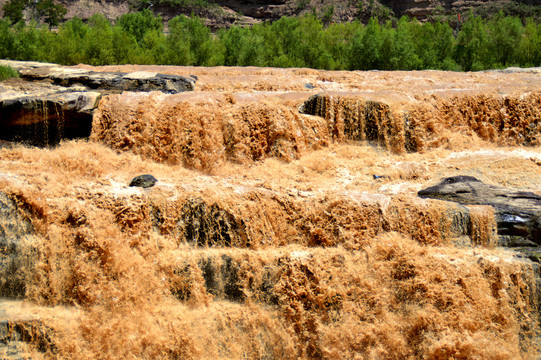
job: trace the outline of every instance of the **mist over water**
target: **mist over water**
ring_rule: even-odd
[[[528,261],[518,261],[510,251],[497,247],[493,209],[482,205],[464,210],[456,204],[417,198],[417,191],[447,176],[462,174],[476,176],[489,183],[537,192],[541,185],[538,109],[539,93],[528,95],[518,107],[516,93],[505,105],[506,112],[495,125],[493,112],[503,108],[497,95],[432,98],[425,94],[433,79],[446,79],[451,85],[464,87],[470,81],[462,74],[411,72],[425,79],[408,99],[406,73],[379,74],[324,72],[306,69],[200,69],[163,67],[163,71],[193,71],[201,81],[195,92],[175,95],[126,93],[104,96],[95,115],[90,140],[67,141],[54,148],[43,149],[20,146],[0,149],[0,190],[12,198],[36,230],[32,246],[38,249],[34,266],[27,269],[26,301],[29,313],[39,306],[42,322],[50,330],[48,353],[35,356],[72,359],[296,359],[534,359],[537,353],[538,309],[534,268]],[[326,111],[311,115],[299,113],[298,106],[314,94],[300,89],[308,81],[351,92],[323,97]],[[384,93],[386,81],[394,83],[394,92],[378,98],[389,110],[369,112],[365,101],[351,93],[356,85]],[[130,179],[139,174],[152,174],[159,182],[149,189],[129,187]],[[414,138],[400,120],[406,115],[418,123]],[[492,78],[471,73],[481,88],[490,89]],[[448,215],[467,213],[469,226]],[[416,148],[407,148],[407,137],[415,139]]]

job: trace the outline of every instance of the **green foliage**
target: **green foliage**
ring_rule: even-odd
[[[111,25],[107,19],[101,14],[94,14],[89,20],[90,29],[84,40],[82,50],[85,56],[86,62],[93,65],[103,65],[114,64],[115,60],[113,46],[113,30]]]
[[[126,14],[120,17],[117,22],[118,26],[130,35],[134,36],[137,42],[140,43],[147,32],[163,32],[163,21],[160,16],[156,17],[154,15],[150,10],[146,9],[139,12]]]
[[[467,71],[476,71],[491,67],[493,63],[491,57],[489,39],[489,35],[486,23],[481,17],[470,15],[469,20],[465,22],[458,36],[458,43],[456,47],[456,51],[455,58],[458,59],[462,68]]]
[[[36,7],[39,17],[43,19],[48,24],[50,28],[54,26],[58,26],[64,19],[67,12],[66,8],[60,4],[56,4],[51,0],[42,0],[37,3]]]
[[[158,4],[172,6],[190,8],[198,8],[205,9],[210,7],[214,7],[218,6],[213,2],[209,2],[208,0],[158,0],[157,2]]]
[[[6,80],[10,78],[18,77],[20,76],[18,72],[9,66],[0,65],[0,81],[2,81]]]
[[[84,53],[84,44],[88,38],[90,31],[90,27],[82,22],[83,21],[76,17],[66,22],[61,26],[57,35],[57,39],[55,48],[54,56],[51,61],[62,64],[73,65],[85,62],[88,62]]]
[[[183,65],[190,65],[209,66],[216,65],[223,63],[223,59],[219,61],[220,54],[214,53],[215,41],[211,35],[210,29],[204,25],[198,17],[187,17],[183,15],[173,18],[169,23],[169,28],[170,32],[169,39],[169,47],[174,54],[176,48],[182,55],[172,64]]]
[[[0,58],[13,58],[15,55],[16,41],[16,37],[14,32],[8,19],[0,19]]]
[[[432,22],[422,23],[404,17],[396,21],[381,22],[377,17],[372,17],[365,26],[357,21],[327,25],[314,14],[297,17],[285,17],[277,21],[258,24],[248,28],[234,26],[214,33],[197,17],[177,16],[168,22],[169,33],[164,34],[162,19],[146,9],[140,12],[121,16],[114,26],[102,15],[94,15],[87,24],[76,18],[65,22],[57,32],[51,32],[33,22],[27,25],[22,22],[12,25],[11,19],[0,19],[0,58],[47,61],[65,64],[86,63],[96,65],[133,63],[146,64],[213,66],[219,65],[238,66],[306,67],[328,69],[370,70],[374,69],[391,70],[438,69],[458,71],[471,71],[512,66],[541,66],[541,25],[532,17],[523,23],[519,18],[505,16],[504,12],[487,20],[472,13],[464,17],[458,32],[443,18]]]
[[[4,17],[9,18],[12,24],[18,23],[19,21],[23,20],[23,13],[24,9],[28,6],[30,0],[12,0],[4,4],[3,9]]]
[[[42,19],[49,27],[58,26],[63,21],[67,11],[63,5],[54,3],[53,0],[40,0],[36,2],[28,0],[12,0],[3,6],[4,16],[10,19],[13,24],[17,23],[23,20],[24,10],[30,8],[32,20],[38,21],[37,20]]]

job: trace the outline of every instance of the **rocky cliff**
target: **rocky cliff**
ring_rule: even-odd
[[[85,20],[98,13],[103,14],[112,22],[121,15],[146,8],[152,9],[156,15],[161,15],[165,22],[180,14],[190,15],[194,14],[204,19],[207,25],[215,29],[237,25],[245,26],[268,20],[273,21],[283,16],[298,16],[308,14],[314,14],[326,23],[351,21],[356,19],[367,21],[372,15],[385,19],[396,17],[407,16],[424,20],[438,16],[449,16],[454,20],[458,14],[465,14],[471,10],[478,14],[485,16],[502,11],[508,15],[515,15],[523,17],[540,15],[541,0],[495,0],[409,0],[405,1],[387,0],[273,0],[157,0],[57,0],[67,8],[66,19],[77,17]],[[0,0],[0,15],[4,15],[1,8],[10,0]]]

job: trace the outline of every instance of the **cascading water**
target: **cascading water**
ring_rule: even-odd
[[[10,307],[0,308],[37,334],[29,339],[36,358],[108,359],[129,358],[176,359],[450,359],[505,359],[536,358],[539,326],[538,264],[499,246],[492,207],[418,198],[417,191],[445,176],[464,174],[480,176],[484,181],[534,191],[541,185],[540,153],[538,147],[522,148],[523,143],[503,142],[504,134],[484,138],[461,121],[455,134],[450,121],[420,118],[416,109],[441,108],[435,103],[409,100],[403,103],[351,95],[320,97],[311,116],[297,112],[298,106],[309,98],[311,93],[289,94],[255,90],[264,89],[294,88],[307,82],[306,77],[331,79],[337,73],[298,69],[200,69],[168,68],[172,71],[196,73],[201,91],[173,95],[129,93],[104,96],[95,114],[90,140],[66,141],[52,150],[17,146],[0,150],[0,199],[6,198],[7,214],[24,225],[25,232],[0,220],[3,231],[31,244],[18,274],[24,274],[24,295],[13,293]],[[130,179],[139,174],[152,174],[159,182],[148,188],[129,187]],[[224,85],[223,74],[241,79]],[[244,71],[251,72],[253,84],[243,81]],[[343,72],[340,76],[367,76],[363,74]],[[406,147],[417,142],[419,149]]]

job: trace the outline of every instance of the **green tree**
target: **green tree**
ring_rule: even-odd
[[[90,32],[90,27],[82,22],[81,18],[74,17],[63,24],[59,29],[56,42],[54,57],[54,62],[69,65],[73,65],[85,62],[88,62],[85,53],[85,44]]]
[[[494,60],[494,67],[504,67],[514,65],[518,65],[519,55],[519,46],[517,46],[520,42],[523,35],[523,27],[519,18],[514,17],[504,16],[503,12],[499,12],[489,23],[490,35],[489,39],[490,43],[489,50]]]
[[[466,71],[474,71],[486,69],[491,67],[493,62],[489,50],[489,45],[488,33],[485,21],[481,17],[475,16],[470,12],[468,18],[464,23],[458,35],[458,43],[456,47],[455,58],[459,65]]]
[[[23,20],[23,13],[24,9],[28,6],[30,0],[12,0],[4,4],[3,8],[4,17],[9,18],[12,24],[18,23],[19,21]]]
[[[0,19],[0,58],[8,59],[12,59],[15,53],[16,43],[16,39],[15,34],[8,19]]]
[[[519,63],[524,66],[541,66],[541,24],[537,24],[532,17],[526,20],[526,24],[523,31],[523,35],[520,40],[518,47]]]
[[[57,26],[63,21],[65,16],[67,12],[66,8],[60,4],[56,4],[51,0],[40,0],[36,6],[39,18],[43,18],[44,22],[48,24],[50,28]]]
[[[353,37],[349,54],[349,68],[352,70],[365,70],[378,69],[380,64],[381,57],[380,59],[383,43],[382,30],[376,18],[371,18],[366,26],[358,30]]]
[[[152,31],[163,32],[163,21],[161,16],[155,17],[153,13],[149,9],[145,9],[142,11],[133,13],[129,13],[122,16],[118,19],[117,25],[129,34],[134,36],[137,42],[140,43],[143,39],[146,33]]]
[[[181,54],[179,59],[180,61],[179,65],[189,65],[210,66],[223,63],[223,53],[212,36],[209,28],[205,26],[199,18],[194,16],[190,17],[180,15],[172,19],[168,24],[170,31],[168,45],[173,55],[178,50]]]
[[[84,40],[84,50],[85,62],[94,65],[106,65],[114,63],[113,34],[113,30],[109,21],[101,14],[94,14],[89,20],[90,30]]]
[[[408,70],[412,70],[421,68],[422,62],[418,55],[416,54],[414,46],[414,40],[412,36],[412,27],[416,25],[409,21],[407,17],[402,17],[398,22],[395,30],[394,31],[394,36],[389,58],[390,60],[390,69]]]
[[[249,29],[237,26],[233,26],[226,30],[221,30],[218,32],[218,36],[224,48],[224,64],[228,66],[234,66],[239,64],[239,59],[241,51],[241,44],[243,40],[248,34],[251,30]]]
[[[453,30],[447,22],[437,21],[433,24],[434,28],[434,41],[432,46],[435,52],[437,62],[433,68],[438,68],[446,70],[460,70],[453,57],[455,50],[456,44],[456,40],[453,34]]]
[[[16,40],[13,58],[20,60],[29,61],[31,60],[36,61],[44,61],[48,60],[43,55],[44,48],[42,45],[42,35],[43,33],[35,21],[33,21],[27,26],[22,22],[17,23],[14,27],[14,31],[16,35]]]
[[[362,26],[360,22],[356,21],[351,22],[331,24],[331,25],[324,29],[323,33],[321,36],[320,40],[324,45],[330,59],[328,66],[329,69],[335,70],[348,68],[348,60],[346,56],[349,46],[355,33]]]

